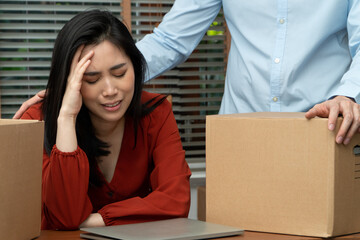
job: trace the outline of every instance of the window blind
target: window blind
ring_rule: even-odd
[[[81,1],[77,0],[56,0],[51,1],[27,0],[12,0],[8,1],[0,0],[0,83],[1,105],[1,118],[11,118],[16,111],[24,101],[31,97],[41,89],[45,89],[49,73],[52,49],[57,34],[64,24],[76,14],[82,11],[94,8],[106,9],[114,13],[117,17],[121,19],[121,0],[85,0]]]
[[[223,92],[224,84],[226,52],[225,35],[226,27],[222,12],[221,11],[200,43],[186,62],[156,78],[146,84],[146,90],[148,91],[172,95],[173,111],[177,121],[183,145],[186,151],[186,159],[192,171],[192,184],[205,184],[205,119],[206,115],[218,113]],[[175,0],[131,0],[132,18],[132,29],[133,35],[136,40],[142,39],[145,34],[149,33],[161,22],[162,18],[170,9]]]

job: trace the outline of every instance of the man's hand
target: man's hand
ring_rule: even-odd
[[[46,92],[46,90],[42,90],[39,92],[31,98],[24,102],[18,110],[13,117],[13,119],[20,119],[23,114],[28,108],[37,103],[43,100],[45,96]]]
[[[360,105],[356,103],[350,99],[344,96],[338,96],[332,99],[316,105],[305,114],[305,117],[309,119],[316,116],[323,117],[328,117],[328,129],[332,131],[335,129],[336,121],[339,115],[342,114],[343,120],[338,132],[336,136],[336,142],[339,144],[343,143],[343,144],[347,145],[350,141],[354,134],[359,131],[360,121]]]

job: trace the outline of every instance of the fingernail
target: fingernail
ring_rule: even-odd
[[[334,130],[335,126],[334,124],[329,124],[328,128],[330,129],[328,130],[332,130],[330,131]]]
[[[350,142],[350,138],[346,138],[343,143],[345,145],[346,145]]]
[[[343,139],[343,138],[344,137],[340,136],[336,138],[336,142],[339,144],[342,143]]]

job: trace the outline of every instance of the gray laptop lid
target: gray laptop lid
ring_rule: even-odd
[[[185,218],[175,218],[177,219],[164,220],[151,222],[122,225],[104,227],[90,228],[83,228],[79,229],[91,234],[83,233],[79,236],[83,238],[92,239],[113,239],[136,240],[179,240],[202,239],[230,236],[242,234],[243,230],[233,227],[216,224]]]

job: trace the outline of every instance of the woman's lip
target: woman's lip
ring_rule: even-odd
[[[111,111],[115,111],[119,109],[121,105],[121,102],[123,101],[116,101],[118,102],[110,103],[102,104],[102,106],[106,109],[104,110]]]
[[[107,103],[102,104],[103,106],[108,107],[113,107],[119,104],[120,103],[122,102],[120,101],[115,101],[117,102]]]

